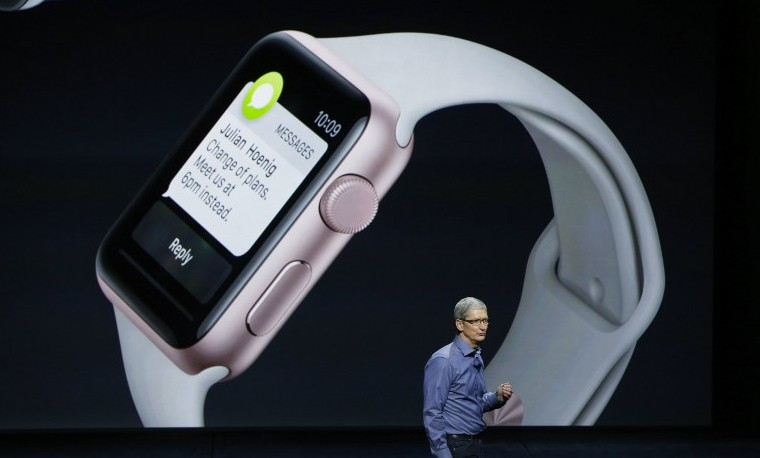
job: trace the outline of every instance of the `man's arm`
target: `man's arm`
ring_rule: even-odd
[[[487,392],[481,397],[483,412],[486,412],[503,407],[512,395],[512,388],[510,383],[503,383],[493,392]]]
[[[433,356],[428,362],[425,367],[423,386],[423,422],[433,455],[440,458],[450,458],[451,454],[448,448],[446,438],[445,421],[443,415],[443,409],[447,399],[451,381],[451,372],[446,358]]]

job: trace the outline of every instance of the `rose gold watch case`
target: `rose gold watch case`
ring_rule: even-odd
[[[277,33],[289,35],[348,80],[366,96],[370,103],[370,115],[365,129],[341,163],[297,219],[219,319],[202,339],[189,348],[177,349],[169,345],[120,298],[98,274],[98,281],[107,298],[120,310],[165,354],[186,373],[195,374],[211,366],[223,366],[229,369],[228,379],[237,376],[251,365],[287,320],[352,236],[330,230],[321,217],[319,207],[326,188],[338,178],[345,175],[358,175],[371,183],[381,200],[409,162],[413,142],[403,147],[397,144],[395,132],[400,111],[397,102],[344,62],[315,38],[303,33],[290,31]],[[249,321],[259,316],[267,322],[263,327]],[[263,303],[267,311],[253,311]],[[259,329],[259,335],[254,335],[251,329]]]

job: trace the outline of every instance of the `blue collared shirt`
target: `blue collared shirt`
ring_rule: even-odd
[[[486,425],[482,418],[483,413],[502,406],[495,393],[487,391],[483,373],[484,365],[479,348],[473,349],[457,335],[451,343],[441,348],[432,355],[425,366],[423,389],[423,421],[433,455],[447,458],[451,456],[446,440],[446,434],[461,434],[476,435],[483,431]]]

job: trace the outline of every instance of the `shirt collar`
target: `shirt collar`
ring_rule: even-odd
[[[461,351],[464,356],[476,356],[480,351],[480,347],[473,348],[462,339],[458,333],[454,339],[454,345]]]

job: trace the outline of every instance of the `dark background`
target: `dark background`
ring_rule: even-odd
[[[122,369],[112,309],[98,289],[94,271],[94,254],[106,230],[246,51],[260,37],[283,28],[301,30],[317,36],[339,36],[398,31],[420,31],[453,35],[486,44],[528,62],[563,84],[596,111],[625,145],[647,189],[658,225],[666,268],[666,293],[659,313],[640,341],[623,380],[598,423],[602,425],[663,425],[758,424],[747,415],[758,402],[751,390],[757,383],[756,298],[748,294],[756,249],[748,216],[755,208],[751,178],[757,162],[747,139],[755,135],[744,113],[756,110],[747,93],[756,50],[746,43],[755,6],[675,2],[530,2],[494,11],[488,2],[387,3],[372,6],[344,1],[323,2],[59,1],[27,11],[0,15],[3,64],[0,73],[0,158],[3,162],[2,291],[6,298],[0,321],[0,429],[139,427]],[[205,411],[209,427],[399,427],[420,425],[422,366],[429,355],[452,337],[451,309],[458,298],[473,294],[488,303],[493,320],[485,357],[497,350],[518,304],[527,253],[552,216],[546,181],[534,146],[518,122],[494,106],[470,106],[433,113],[418,124],[413,160],[381,205],[377,220],[364,232],[356,236],[254,366],[242,376],[211,389]]]

